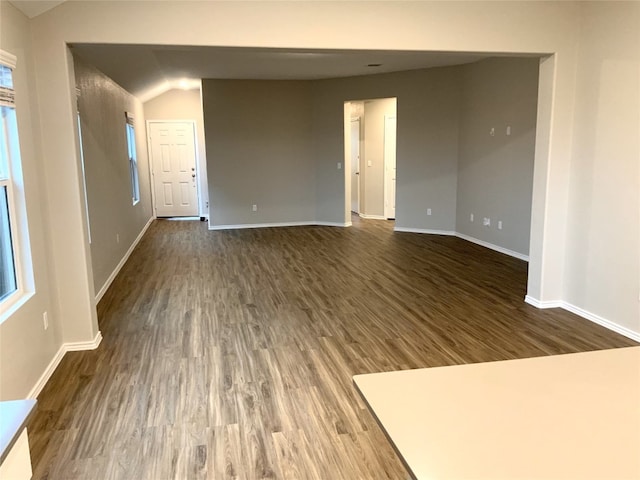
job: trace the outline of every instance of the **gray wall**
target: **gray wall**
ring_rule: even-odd
[[[207,151],[211,225],[226,225],[313,221],[342,224],[345,220],[345,174],[336,164],[344,162],[344,101],[397,97],[398,130],[397,141],[397,225],[421,229],[454,231],[455,223],[458,141],[458,106],[460,91],[460,66],[396,73],[308,82],[290,81],[203,80],[203,102]],[[251,204],[258,204],[258,212],[251,212]],[[426,216],[426,209],[431,207],[433,216]]]
[[[396,226],[418,229],[453,231],[455,227],[455,217],[458,140],[458,107],[460,92],[460,67],[446,67],[405,72],[326,80],[314,82],[314,149],[316,167],[317,201],[317,220],[344,223],[344,175],[334,167],[343,157],[343,105],[345,101],[397,97],[397,139]],[[427,207],[432,209],[432,216],[426,216]]]
[[[461,97],[456,230],[461,233],[514,251],[528,256],[530,231],[538,80],[538,58],[493,58],[467,65],[463,68]],[[491,226],[483,226],[483,217],[490,218]],[[498,230],[498,221],[502,221],[502,230]],[[509,136],[506,132],[507,126],[512,130]],[[469,220],[473,212],[474,222]],[[493,127],[494,135],[489,134]]]
[[[76,85],[81,89],[79,107],[82,129],[82,135],[91,237],[91,255],[95,292],[100,291],[152,216],[145,120],[142,104],[135,98],[99,71],[75,58]],[[140,201],[132,206],[132,198],[128,155],[125,126],[125,110],[134,113],[140,190]]]
[[[345,174],[336,164],[344,162],[344,102],[395,97],[397,101],[397,140],[396,227],[433,232],[457,232],[527,255],[528,251],[537,96],[538,59],[496,58],[462,66],[436,68],[397,73],[316,81],[203,81],[203,88],[213,225],[314,221],[341,224],[345,222]],[[365,104],[363,157],[373,165],[362,169],[364,214],[384,216],[382,143],[374,140],[382,135],[384,114],[388,110],[384,103],[371,102]],[[481,227],[484,215],[492,219],[491,228]],[[253,203],[258,203],[258,213],[250,212]],[[503,221],[503,230],[497,230],[497,220]],[[511,126],[511,136],[504,134],[507,125]],[[469,222],[469,213],[475,213],[475,222]],[[491,127],[495,128],[495,136],[488,135]]]
[[[172,89],[155,98],[144,103],[144,112],[147,121],[152,120],[195,120],[197,145],[197,164],[199,179],[199,208],[200,216],[208,216],[208,196],[204,126],[202,103],[200,90],[192,90]]]
[[[251,81],[203,80],[203,106],[205,126],[210,207],[210,226],[310,221],[315,218],[315,193],[313,157],[311,151],[311,90],[309,82],[293,81]],[[253,204],[258,205],[258,211],[252,212]]]

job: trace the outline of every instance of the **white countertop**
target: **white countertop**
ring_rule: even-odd
[[[354,376],[354,382],[414,477],[420,480],[453,479],[640,479],[640,347],[625,348],[527,359],[360,375]]]
[[[14,401],[4,401],[0,402],[0,464],[4,461],[14,443],[18,438],[26,426],[27,421],[33,411],[36,404],[36,400],[18,400]]]

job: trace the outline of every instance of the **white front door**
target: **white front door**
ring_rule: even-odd
[[[385,188],[384,192],[385,204],[385,217],[388,219],[395,219],[396,176],[396,116],[385,116],[384,133],[384,157],[385,175],[384,180]]]
[[[157,122],[149,121],[150,148],[152,167],[156,216],[163,217],[197,216],[198,210],[197,175],[196,166],[194,124],[190,122]]]
[[[359,206],[360,180],[360,118],[351,120],[351,198],[351,211],[355,213],[360,213]]]

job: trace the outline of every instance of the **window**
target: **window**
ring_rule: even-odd
[[[0,65],[0,107],[1,111],[0,128],[0,301],[4,300],[17,290],[17,281],[13,241],[12,222],[12,203],[13,198],[12,185],[10,174],[9,149],[10,124],[15,121],[14,108],[14,97],[11,67],[4,65]]]
[[[22,196],[23,189],[15,105],[15,98],[13,84],[13,68],[15,64],[15,57],[0,50],[0,311],[2,315],[0,321],[5,318],[5,313],[11,305],[15,305],[22,289],[22,274],[23,261],[29,258],[20,256],[21,248],[21,240],[28,240],[28,233],[21,228],[26,226],[26,220],[22,219],[24,211],[23,206]]]
[[[133,115],[129,112],[125,112],[126,120],[126,132],[128,148],[128,152],[130,173],[133,205],[137,204],[140,199],[139,183],[137,159],[135,137],[135,133],[133,119],[134,121]]]
[[[76,108],[77,112],[76,116],[78,132],[78,136],[79,152],[81,164],[83,194],[87,227],[88,243],[92,244],[91,229],[90,216],[86,178],[86,170],[84,152],[82,130],[82,123],[80,113],[80,98],[81,92],[80,88],[76,87]]]
[[[3,171],[0,175],[0,279],[0,302],[17,290],[17,280],[16,275],[12,240],[10,210],[9,203],[10,195],[9,191],[10,187],[8,176]],[[3,164],[5,147],[3,142],[2,148],[3,152]],[[3,110],[7,107],[2,107]]]

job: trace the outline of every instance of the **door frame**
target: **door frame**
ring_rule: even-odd
[[[360,215],[361,211],[361,203],[362,196],[361,192],[362,188],[362,177],[363,173],[362,168],[362,123],[363,119],[361,115],[357,117],[351,118],[351,127],[353,127],[353,123],[357,121],[358,127],[358,158],[357,160],[358,164],[357,169],[358,173],[357,178],[357,209],[356,214]],[[351,162],[351,165],[349,165],[349,171],[353,166],[353,158],[350,158]],[[351,136],[351,144],[353,144],[353,139]],[[351,193],[353,200],[353,190]]]
[[[392,115],[384,114],[383,141],[383,166],[384,170],[383,177],[383,187],[384,209],[384,216],[389,220],[395,220],[396,203],[395,198],[397,194],[396,190],[398,186],[394,186],[394,199],[389,198],[387,169],[388,165],[388,159],[386,154],[387,140],[387,121],[391,119],[395,120],[395,132],[394,151],[396,175],[395,181],[397,182],[397,108],[396,110],[396,114]],[[390,200],[393,200],[394,205],[393,210],[393,217],[389,217],[388,205]]]
[[[149,172],[152,206],[152,210],[153,218],[157,218],[155,185],[151,138],[150,129],[151,124],[181,123],[190,124],[193,131],[196,181],[196,192],[198,212],[198,216],[202,219],[203,213],[201,210],[201,202],[200,171],[203,171],[200,167],[200,157],[198,154],[198,142],[196,124],[196,120],[188,120],[180,119],[176,120],[160,119],[146,120],[147,151],[149,163]]]

